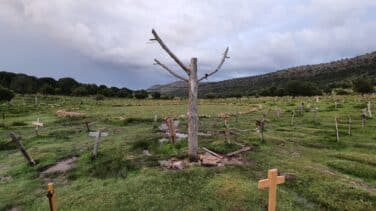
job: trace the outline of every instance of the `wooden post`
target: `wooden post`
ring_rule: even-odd
[[[361,117],[362,125],[362,129],[366,128],[365,127],[366,121],[366,114],[364,113],[362,113]]]
[[[176,142],[176,130],[174,126],[174,121],[172,117],[167,117],[166,120],[166,124],[168,127],[169,132],[170,136],[170,137],[172,144],[175,144]]]
[[[263,135],[264,131],[264,127],[265,121],[264,119],[260,120],[262,121],[256,120],[257,131],[259,132],[260,137],[260,141],[262,142],[264,141],[264,137]]]
[[[91,131],[89,126],[89,122],[85,121],[85,125],[88,133],[89,132]]]
[[[35,120],[34,122],[33,120],[32,125],[35,125],[36,126],[35,131],[37,137],[39,134],[39,127],[43,127],[43,123],[41,122],[40,121],[38,117],[36,122]]]
[[[278,108],[276,110],[277,119],[281,118],[280,117],[281,110],[282,109]]]
[[[338,105],[337,101],[335,101],[335,109],[337,109]]]
[[[294,123],[294,118],[295,114],[293,110],[291,118],[291,124],[293,127]]]
[[[272,169],[268,171],[268,179],[259,180],[258,183],[258,188],[261,189],[269,188],[268,208],[268,211],[274,211],[276,210],[277,198],[277,185],[282,184],[285,182],[285,176],[278,176],[278,170],[276,169]]]
[[[367,107],[368,113],[368,115],[371,119],[372,117],[371,105],[371,101],[368,101]]]
[[[158,119],[157,115],[154,115],[154,121],[155,123],[159,120]]]
[[[48,183],[48,190],[47,195],[49,202],[50,211],[56,211],[55,203],[54,198],[54,190],[53,185],[55,184],[51,183]]]
[[[351,123],[352,125],[352,120],[350,116],[349,117],[349,122],[348,129],[348,133],[351,137],[352,133],[352,127]]]
[[[11,132],[10,136],[12,140],[17,146],[26,160],[28,161],[30,165],[35,165],[36,163],[30,155],[28,154],[21,141],[21,137],[20,136],[16,136],[16,134],[12,132]]]
[[[95,137],[95,141],[93,150],[92,159],[93,160],[95,160],[97,157],[98,147],[99,149],[100,138],[103,137],[107,136],[109,134],[106,132],[104,132],[101,130],[94,132],[89,132],[89,136],[94,137]]]
[[[338,143],[339,141],[339,136],[338,123],[338,119],[339,118],[335,117],[335,121],[336,135],[336,139]]]
[[[230,135],[231,137],[230,128],[228,122],[228,118],[226,118],[224,119],[225,131],[225,138],[227,142],[227,143],[231,143],[231,139]]]
[[[313,122],[316,123],[316,116],[318,108],[316,107],[312,109],[313,113]]]

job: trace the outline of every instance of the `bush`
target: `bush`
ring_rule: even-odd
[[[351,93],[343,89],[337,89],[336,92],[337,95],[348,95]]]
[[[72,91],[72,95],[77,96],[84,96],[89,95],[89,89],[88,91],[87,87],[83,86],[80,86],[76,88]]]
[[[289,81],[287,84],[286,89],[287,93],[292,96],[309,96],[320,95],[322,94],[321,91],[312,84],[307,82],[299,81]]]
[[[141,91],[137,91],[134,93],[134,97],[138,99],[144,99],[148,97],[148,93],[144,90],[139,90]]]
[[[161,97],[161,93],[159,92],[153,92],[152,94],[152,98],[155,99],[160,99]]]
[[[374,88],[372,83],[371,81],[364,78],[360,78],[358,79],[353,81],[353,90],[356,92],[363,94],[367,93],[371,93],[374,92]]]
[[[95,100],[98,101],[104,100],[105,97],[103,95],[99,94],[95,96]]]
[[[15,95],[11,90],[4,88],[0,86],[0,102],[7,101],[9,102]]]
[[[212,93],[209,93],[205,95],[205,98],[210,99],[215,99],[217,97],[216,94]]]

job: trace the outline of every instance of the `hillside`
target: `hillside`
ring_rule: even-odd
[[[311,82],[322,88],[346,80],[351,80],[358,77],[367,76],[375,79],[376,73],[376,52],[373,52],[351,58],[343,59],[327,63],[300,66],[281,70],[274,72],[256,76],[238,78],[216,82],[202,83],[199,87],[199,95],[202,96],[211,93],[226,96],[232,95],[237,93],[248,94],[253,94],[265,88],[272,86],[282,86],[290,80],[302,80]],[[187,84],[181,81],[163,85],[155,85],[147,90],[153,92],[157,91],[164,95],[185,96]]]

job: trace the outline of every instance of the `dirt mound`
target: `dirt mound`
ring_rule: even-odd
[[[54,165],[41,172],[41,175],[44,176],[48,174],[59,173],[64,173],[68,171],[73,168],[74,162],[79,158],[75,156],[73,157],[72,157],[62,160],[58,162]]]
[[[63,110],[65,109],[61,109],[56,112],[56,113],[58,117],[81,117],[85,116],[85,113],[78,112],[68,111]]]

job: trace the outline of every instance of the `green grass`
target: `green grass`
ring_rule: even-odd
[[[241,131],[232,136],[232,140],[255,147],[254,151],[245,153],[248,162],[242,166],[230,166],[214,168],[192,166],[181,171],[172,171],[161,169],[158,161],[173,157],[187,158],[187,141],[178,142],[175,146],[169,143],[160,145],[158,140],[163,136],[155,130],[165,116],[179,116],[186,114],[187,100],[156,100],[108,99],[98,102],[90,98],[60,97],[39,96],[39,105],[34,105],[34,96],[18,96],[9,104],[1,104],[0,108],[7,118],[0,120],[0,211],[16,207],[26,210],[48,210],[48,202],[45,195],[48,180],[55,182],[56,196],[56,203],[58,210],[264,210],[267,204],[268,191],[256,189],[258,180],[266,178],[268,168],[278,168],[281,173],[294,173],[296,178],[278,186],[278,210],[376,210],[376,119],[367,119],[366,128],[362,129],[360,118],[361,110],[370,99],[376,105],[376,96],[341,96],[323,97],[318,104],[317,122],[313,122],[313,115],[308,109],[298,116],[298,106],[302,102],[308,105],[314,106],[314,97],[251,98],[200,100],[199,113],[212,116],[208,118],[200,118],[199,132],[212,132],[218,134],[210,137],[199,137],[199,145],[223,154],[240,149],[238,145],[226,141],[224,136],[217,132],[225,130],[223,120],[216,117],[223,112],[242,112],[262,105],[262,109],[256,112],[229,119],[230,127]],[[73,169],[64,174],[50,174],[49,179],[41,178],[40,172],[57,162],[71,156],[79,156]],[[91,155],[94,139],[86,133],[85,121],[95,122],[90,128],[94,130],[106,128],[110,135],[101,139],[97,161],[91,161]],[[38,164],[32,167],[27,164],[17,149],[10,141],[9,134],[12,130],[21,135],[25,147]],[[260,143],[259,136],[255,130],[255,120],[262,119],[262,113],[266,113],[265,143]],[[60,109],[87,113],[84,118],[58,118],[55,112]],[[31,122],[38,118],[44,123],[37,137]],[[339,117],[340,142],[336,141],[334,122],[334,116]],[[353,121],[352,136],[347,135],[347,122],[350,115]],[[186,132],[186,120],[180,119],[179,131]],[[290,125],[292,110],[296,113],[294,126]],[[278,106],[283,112],[278,120],[275,110]],[[148,150],[152,156],[143,155],[143,150]],[[334,101],[340,102],[339,108],[334,108]],[[154,115],[158,116],[158,123],[153,123]]]

